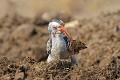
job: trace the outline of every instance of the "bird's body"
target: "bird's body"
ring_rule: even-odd
[[[50,24],[48,29],[50,29],[50,38],[47,43],[47,51],[49,55],[47,61],[48,62],[55,60],[64,59],[72,58],[71,59],[73,63],[78,63],[78,61],[76,57],[74,56],[76,55],[72,55],[70,51],[68,49],[69,47],[71,42],[69,38],[68,39],[69,36],[68,32],[67,34],[68,36],[64,35],[62,31],[58,29],[60,28],[60,29],[62,28],[57,26],[62,26],[64,25],[60,24],[61,23],[56,21],[57,22],[55,23],[55,21],[54,22],[55,24],[53,24],[50,26]]]
[[[51,39],[51,43],[49,43],[49,46],[51,44],[51,48],[50,53],[52,54],[48,54],[54,59],[65,59],[69,58],[70,54],[67,48],[68,48],[67,44],[68,45],[65,41],[65,39],[61,34],[60,36],[59,34],[54,37],[56,38],[49,39],[48,43],[49,42],[50,42]],[[48,63],[50,61],[52,61],[48,59]]]

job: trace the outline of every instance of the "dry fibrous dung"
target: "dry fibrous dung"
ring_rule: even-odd
[[[80,50],[87,48],[85,44],[79,40],[73,40],[71,43],[70,47],[69,48],[70,51],[74,54],[78,54]]]

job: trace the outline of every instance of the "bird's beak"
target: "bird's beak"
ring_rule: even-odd
[[[67,30],[64,26],[62,26],[59,28],[57,29],[65,33],[66,37],[67,36],[72,42],[73,40],[71,36]]]

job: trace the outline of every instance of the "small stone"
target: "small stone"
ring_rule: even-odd
[[[54,18],[56,17],[56,14],[55,13],[51,13],[45,12],[47,13],[43,13],[41,17],[42,19],[43,20],[49,22]]]
[[[15,79],[14,77],[15,80],[22,79],[23,80],[25,76],[23,72],[20,72],[15,74]]]

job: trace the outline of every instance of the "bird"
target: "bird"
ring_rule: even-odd
[[[65,24],[62,20],[58,19],[54,19],[50,21],[48,25],[48,32],[49,30],[50,37],[47,42],[47,54],[49,54],[47,60],[48,63],[52,61],[63,59],[69,59],[69,58],[71,59],[71,63],[74,64],[78,64],[78,62],[79,62],[77,57],[74,53],[73,55],[69,50],[69,46],[70,48],[71,43],[73,40],[71,36],[65,27]]]

